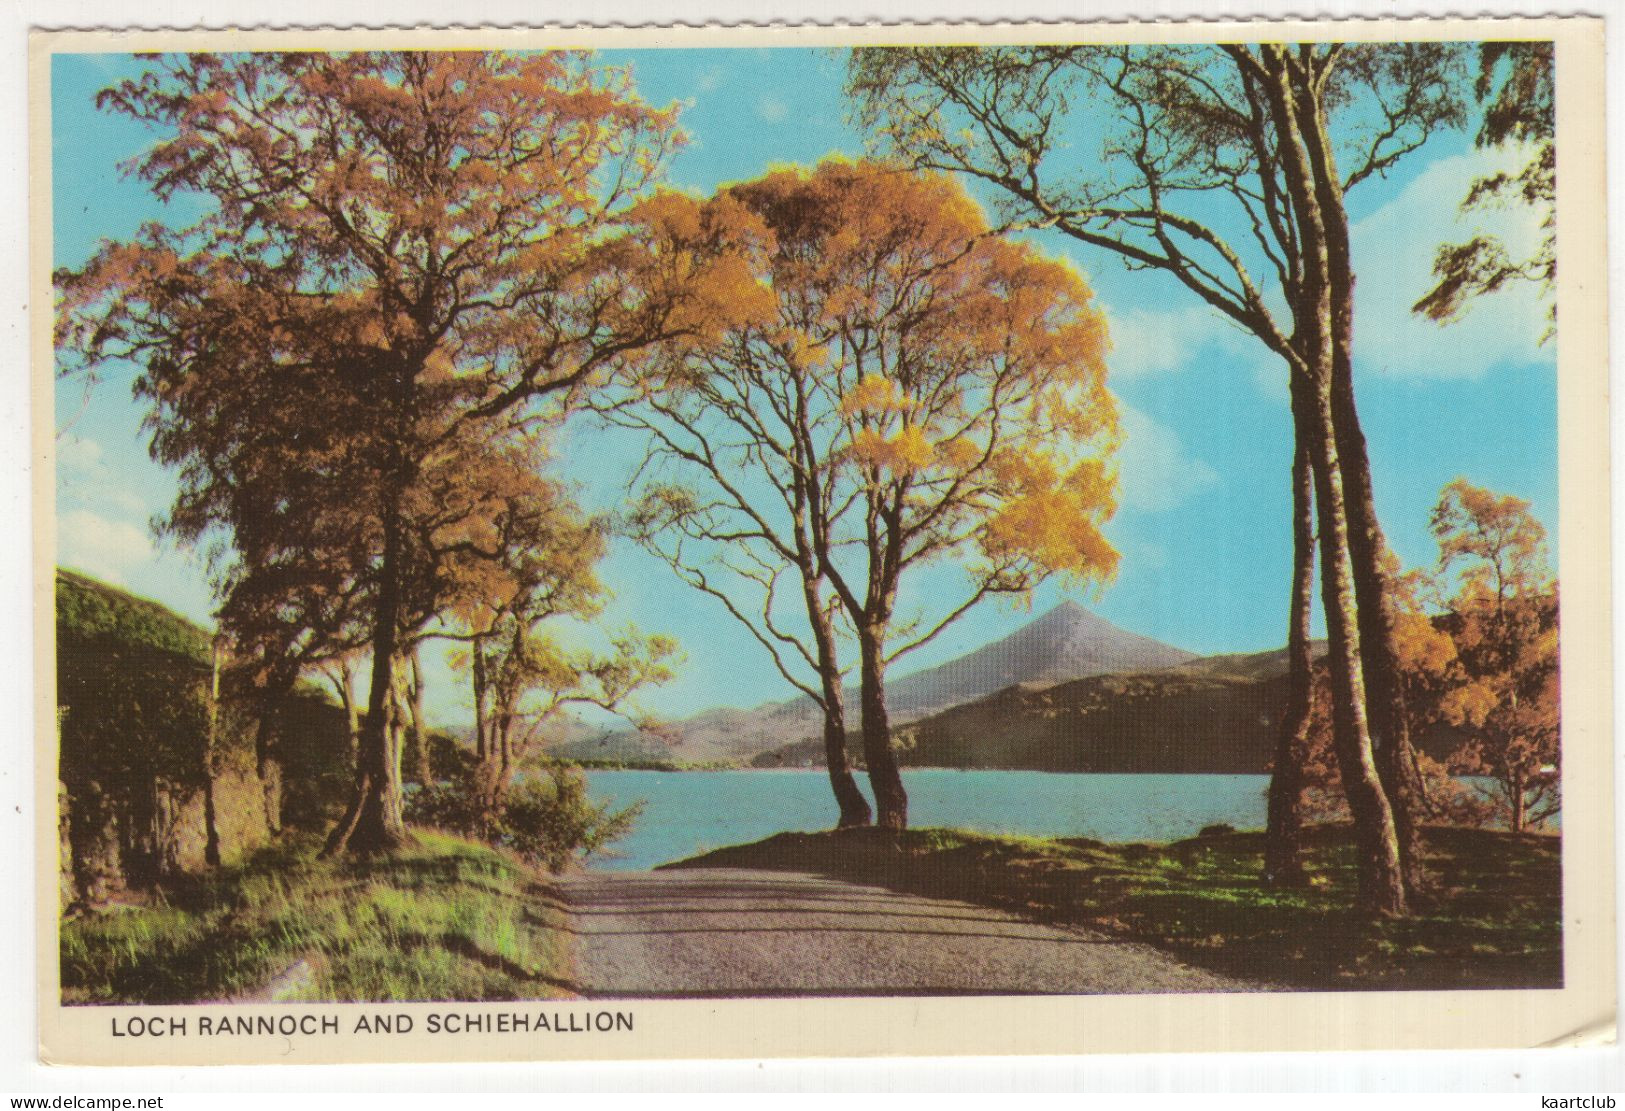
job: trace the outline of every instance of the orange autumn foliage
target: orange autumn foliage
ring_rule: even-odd
[[[1115,473],[1106,463],[1118,437],[1115,402],[1105,387],[1106,327],[1077,271],[1026,246],[991,233],[982,212],[959,185],[945,176],[904,173],[884,164],[831,159],[810,170],[784,169],[720,192],[697,219],[753,266],[754,275],[730,274],[740,287],[736,322],[713,341],[662,345],[642,372],[643,394],[664,408],[622,406],[621,419],[636,424],[679,422],[694,442],[683,450],[656,441],[656,451],[703,469],[736,452],[740,471],[767,471],[780,492],[804,491],[805,511],[822,535],[832,580],[863,579],[842,554],[860,535],[875,538],[865,556],[876,565],[891,559],[891,590],[903,569],[954,555],[970,566],[974,592],[1022,595],[1054,572],[1094,584],[1112,575],[1118,556],[1099,529],[1115,509]],[[724,427],[748,434],[737,449],[726,446]]]
[[[1115,474],[1106,462],[1117,443],[1117,408],[1105,385],[1106,324],[1076,270],[991,231],[980,209],[955,180],[873,162],[830,159],[811,169],[782,169],[718,193],[700,217],[753,268],[744,312],[713,341],[661,344],[610,419],[649,435],[651,482],[635,516],[635,532],[695,586],[722,599],[800,688],[829,707],[835,702],[842,669],[827,631],[833,613],[859,645],[865,746],[872,781],[890,774],[880,676],[886,664],[927,642],[987,596],[1024,598],[1055,573],[1094,585],[1112,576],[1118,556],[1100,530],[1114,510]],[[967,572],[962,593],[936,592],[924,608],[900,614],[897,601],[905,575],[950,560]],[[818,650],[789,630],[778,603],[786,578],[797,583]],[[902,784],[875,782],[882,824],[902,825]],[[719,583],[752,584],[761,601],[745,607]],[[823,674],[823,688],[795,674],[803,665]]]
[[[1411,731],[1416,735],[1444,730],[1462,739],[1439,760],[1417,754],[1427,784],[1430,820],[1479,823],[1495,817],[1516,831],[1539,825],[1561,809],[1558,590],[1546,562],[1544,529],[1522,499],[1497,494],[1459,479],[1444,487],[1429,526],[1440,547],[1436,569],[1398,574],[1397,561],[1389,557],[1390,604],[1394,609]],[[1329,703],[1323,674],[1316,674],[1315,741],[1308,772],[1322,816],[1342,812],[1329,746]],[[1455,776],[1481,776],[1495,784],[1488,793],[1462,785]]]
[[[178,469],[180,492],[166,524],[179,539],[214,543],[229,623],[271,622],[276,634],[259,638],[265,653],[324,652],[366,643],[374,669],[356,806],[335,838],[381,848],[400,840],[398,768],[380,731],[399,649],[470,590],[499,597],[501,534],[519,504],[533,498],[538,436],[645,344],[713,334],[737,297],[739,265],[708,241],[693,238],[695,203],[650,192],[679,141],[673,108],[655,108],[638,97],[628,73],[578,51],[191,54],[153,58],[148,72],[103,91],[100,106],[152,126],[162,137],[127,168],[162,198],[201,196],[204,213],[187,227],[146,226],[127,244],[106,244],[83,269],[56,274],[58,371],[93,376],[125,361],[138,367],[137,394],[150,403],[154,456]]]

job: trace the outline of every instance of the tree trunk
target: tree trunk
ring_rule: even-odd
[[[1268,799],[1265,874],[1268,884],[1279,887],[1300,886],[1306,882],[1302,861],[1302,836],[1306,789],[1305,773],[1310,747],[1312,684],[1311,620],[1315,566],[1314,539],[1313,475],[1308,445],[1300,442],[1295,451],[1292,470],[1294,558],[1288,641],[1288,685],[1286,705],[1280,726]]]
[[[878,813],[877,824],[884,828],[900,830],[907,828],[907,797],[891,745],[884,689],[884,660],[883,633],[873,626],[859,629],[860,663],[860,685],[863,747],[868,774]]]
[[[837,829],[872,825],[872,812],[852,773],[848,759],[844,701],[834,633],[829,616],[820,605],[819,584],[808,568],[803,567],[803,576],[805,601],[817,651],[823,702],[824,743],[828,775],[839,812]]]
[[[354,796],[348,811],[330,835],[322,853],[324,857],[347,851],[359,855],[387,852],[407,843],[408,837],[402,815],[399,748],[400,731],[393,719],[394,671],[399,640],[400,600],[401,523],[397,514],[390,511],[384,518],[383,554],[372,641],[372,669],[367,716],[360,734]]]
[[[498,720],[497,729],[497,764],[499,771],[498,785],[505,789],[508,784],[513,762],[511,741],[513,720],[515,715],[511,708],[505,708]]]
[[[1386,545],[1376,510],[1367,444],[1357,411],[1352,373],[1355,276],[1353,272],[1347,210],[1322,107],[1302,84],[1296,98],[1326,235],[1328,277],[1332,312],[1332,359],[1331,412],[1346,502],[1350,562],[1359,620],[1362,665],[1366,684],[1367,714],[1378,772],[1393,813],[1407,885],[1413,891],[1424,882],[1422,830],[1425,796],[1410,738],[1395,616],[1383,561]]]
[[[257,700],[258,710],[255,732],[256,773],[260,783],[264,821],[267,832],[274,836],[281,832],[282,781],[277,736],[281,709],[297,678],[297,668],[285,660],[268,660],[263,663]]]
[[[1371,913],[1398,916],[1407,912],[1406,889],[1393,815],[1376,770],[1368,726],[1358,618],[1350,571],[1340,469],[1331,418],[1329,374],[1313,388],[1313,403],[1301,405],[1300,436],[1308,433],[1314,467],[1322,568],[1322,600],[1328,625],[1333,713],[1333,737],[1345,795],[1354,821],[1359,868],[1359,905]],[[1310,392],[1300,385],[1298,393]]]
[[[475,638],[471,646],[472,656],[471,674],[475,713],[476,743],[474,778],[480,837],[489,838],[496,822],[501,785],[501,774],[498,738],[501,707],[491,705],[489,663],[485,653],[485,636]]]
[[[471,679],[473,691],[476,733],[475,738],[475,754],[478,761],[485,762],[489,752],[488,726],[486,708],[488,684],[487,679],[483,637],[476,637],[471,644]]]
[[[433,774],[430,757],[428,732],[424,726],[424,687],[420,645],[414,642],[408,657],[410,668],[410,718],[416,776],[420,785],[427,786],[433,783]]]
[[[830,782],[839,810],[837,829],[870,826],[874,820],[870,805],[858,786],[851,770],[846,749],[847,740],[842,694],[837,683],[832,690],[827,683],[825,692],[824,733],[826,760]]]
[[[1515,833],[1523,833],[1526,823],[1526,790],[1524,776],[1514,774],[1508,778],[1510,809],[1510,830]]]
[[[1351,373],[1343,356],[1334,382],[1333,411],[1349,504],[1350,558],[1360,622],[1362,653],[1375,758],[1381,780],[1392,807],[1408,886],[1416,890],[1425,882],[1423,830],[1425,795],[1411,739],[1400,661],[1397,626],[1386,572],[1381,563],[1386,545],[1376,514],[1366,443],[1355,408]]]
[[[211,647],[211,668],[203,765],[204,784],[205,838],[204,858],[207,865],[217,868],[221,862],[220,839],[217,818],[217,804],[215,795],[216,757],[218,747],[221,652],[219,638],[215,637]]]
[[[292,689],[297,674],[281,661],[271,665],[260,700],[260,710],[255,733],[256,772],[260,782],[265,825],[268,833],[274,836],[281,833],[282,779],[277,737],[281,708]]]
[[[341,667],[340,673],[332,678],[346,715],[347,735],[349,750],[348,756],[353,774],[358,759],[360,726],[360,711],[355,697],[354,686],[354,673],[352,662],[347,661]]]
[[[1262,86],[1277,130],[1283,182],[1291,198],[1300,246],[1301,283],[1292,291],[1295,351],[1302,364],[1291,377],[1292,410],[1298,443],[1309,445],[1319,530],[1323,603],[1329,634],[1334,743],[1345,794],[1353,816],[1359,869],[1359,905],[1374,913],[1400,915],[1406,912],[1406,889],[1392,812],[1376,771],[1369,730],[1359,620],[1350,567],[1348,518],[1333,410],[1333,388],[1340,330],[1352,319],[1337,298],[1350,290],[1339,285],[1333,272],[1339,232],[1346,237],[1346,216],[1326,188],[1330,162],[1318,80],[1287,47],[1275,43],[1261,49]]]

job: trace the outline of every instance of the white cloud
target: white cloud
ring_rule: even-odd
[[[759,117],[769,122],[781,122],[789,116],[789,107],[786,102],[776,96],[764,96],[757,101],[756,112]]]
[[[69,433],[56,441],[55,453],[59,499],[70,499],[79,503],[114,510],[125,516],[145,515],[150,511],[145,499],[132,490],[107,460],[105,451],[98,441]]]
[[[76,509],[61,514],[57,519],[58,562],[117,585],[126,585],[128,571],[154,559],[153,541],[146,530],[127,521],[113,520],[87,509]]]
[[[1180,371],[1204,356],[1217,352],[1251,355],[1258,341],[1243,334],[1207,304],[1193,303],[1171,310],[1136,308],[1120,310],[1104,306],[1112,346],[1107,361],[1109,375],[1118,378],[1132,378]]]
[[[1475,378],[1501,364],[1551,360],[1556,352],[1538,342],[1548,326],[1547,307],[1534,283],[1517,282],[1474,303],[1460,321],[1442,327],[1411,312],[1411,306],[1432,287],[1432,262],[1440,244],[1464,242],[1481,233],[1500,237],[1516,259],[1530,256],[1539,242],[1542,211],[1529,205],[1486,206],[1462,213],[1460,205],[1474,180],[1498,171],[1517,172],[1528,159],[1526,150],[1477,151],[1436,161],[1382,207],[1351,228],[1356,275],[1356,364],[1361,370],[1398,375],[1443,378]]]
[[[1123,508],[1145,512],[1156,512],[1175,508],[1197,493],[1219,483],[1219,475],[1209,464],[1186,453],[1176,433],[1135,408],[1124,406],[1120,413],[1123,441],[1117,455],[1120,479],[1119,500]]]
[[[1542,211],[1520,204],[1481,206],[1465,213],[1460,206],[1473,181],[1496,172],[1518,172],[1528,160],[1528,150],[1513,148],[1470,152],[1437,160],[1351,229],[1357,278],[1356,361],[1360,371],[1441,378],[1474,378],[1507,363],[1551,362],[1556,345],[1538,343],[1548,326],[1547,305],[1535,284],[1520,281],[1473,303],[1460,321],[1442,327],[1411,312],[1411,306],[1431,288],[1433,259],[1441,244],[1466,242],[1480,233],[1500,237],[1516,259],[1530,256],[1540,242]],[[1256,385],[1266,397],[1286,403],[1286,367],[1254,337],[1243,333],[1208,306],[1184,299],[1167,307],[1105,307],[1113,345],[1107,361],[1111,376],[1124,380],[1175,372],[1215,353],[1243,360],[1254,368]]]
[[[105,469],[102,447],[96,441],[69,434],[56,441],[56,454],[57,466],[62,473],[81,476],[98,472]]]

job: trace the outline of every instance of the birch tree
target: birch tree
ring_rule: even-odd
[[[1381,570],[1383,543],[1352,386],[1353,286],[1345,192],[1384,175],[1436,131],[1461,124],[1460,49],[1448,44],[1268,44],[1264,45],[867,49],[854,54],[848,83],[862,120],[878,129],[883,146],[920,166],[963,174],[993,189],[1009,227],[1049,228],[1143,268],[1164,272],[1283,361],[1290,380],[1299,456],[1294,463],[1294,521],[1302,521],[1308,496],[1319,525],[1322,595],[1331,637],[1341,761],[1361,840],[1362,904],[1387,914],[1405,911],[1407,884],[1420,880],[1420,801],[1397,675],[1397,648]],[[1307,595],[1299,588],[1313,549],[1297,542],[1289,633],[1293,714],[1283,723],[1282,751],[1302,729],[1310,678],[1300,643]],[[1298,824],[1287,821],[1271,831],[1280,841]],[[1297,848],[1287,843],[1276,854],[1290,860]],[[1300,481],[1307,462],[1313,483]]]
[[[727,190],[712,203],[715,217],[747,226],[759,285],[773,294],[767,311],[724,333],[721,343],[669,347],[663,390],[619,417],[652,435],[652,460],[703,481],[701,495],[657,487],[653,517],[696,547],[725,544],[734,574],[755,583],[762,607],[747,618],[764,644],[788,645],[774,600],[782,577],[800,597],[815,649],[801,645],[800,663],[820,681],[797,684],[825,708],[827,748],[836,756],[840,682],[829,633],[835,609],[857,644],[863,752],[881,827],[903,828],[908,802],[891,745],[885,690],[886,670],[990,597],[1023,598],[1057,572],[1093,584],[1111,576],[1118,557],[1100,530],[1114,508],[1116,411],[1104,379],[1105,326],[1077,273],[1031,248],[991,234],[981,210],[951,178],[832,159],[811,170],[784,170]],[[963,569],[933,580],[931,601],[918,609],[901,600],[905,580],[944,563]],[[727,596],[675,547],[696,586]]]

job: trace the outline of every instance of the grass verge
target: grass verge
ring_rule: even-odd
[[[1191,964],[1282,987],[1320,990],[1557,987],[1562,983],[1560,846],[1556,838],[1474,829],[1430,829],[1428,867],[1435,881],[1404,920],[1375,920],[1352,909],[1356,875],[1349,828],[1328,825],[1309,831],[1309,887],[1276,891],[1262,884],[1263,833],[1232,833],[1169,844],[1105,844],[1088,840],[999,837],[951,829],[921,829],[895,833],[868,828],[817,834],[781,834],[757,843],[726,848],[665,867],[734,867],[807,871],[902,890],[989,905],[1041,920],[1083,925],[1166,949]]]
[[[563,914],[551,891],[534,873],[506,855],[454,837],[420,831],[416,847],[372,860],[316,861],[316,842],[297,838],[261,852],[244,864],[167,886],[145,906],[120,908],[64,921],[60,935],[63,1003],[177,1003],[225,1000],[381,1001],[552,998],[570,993],[557,974],[564,958]]]

